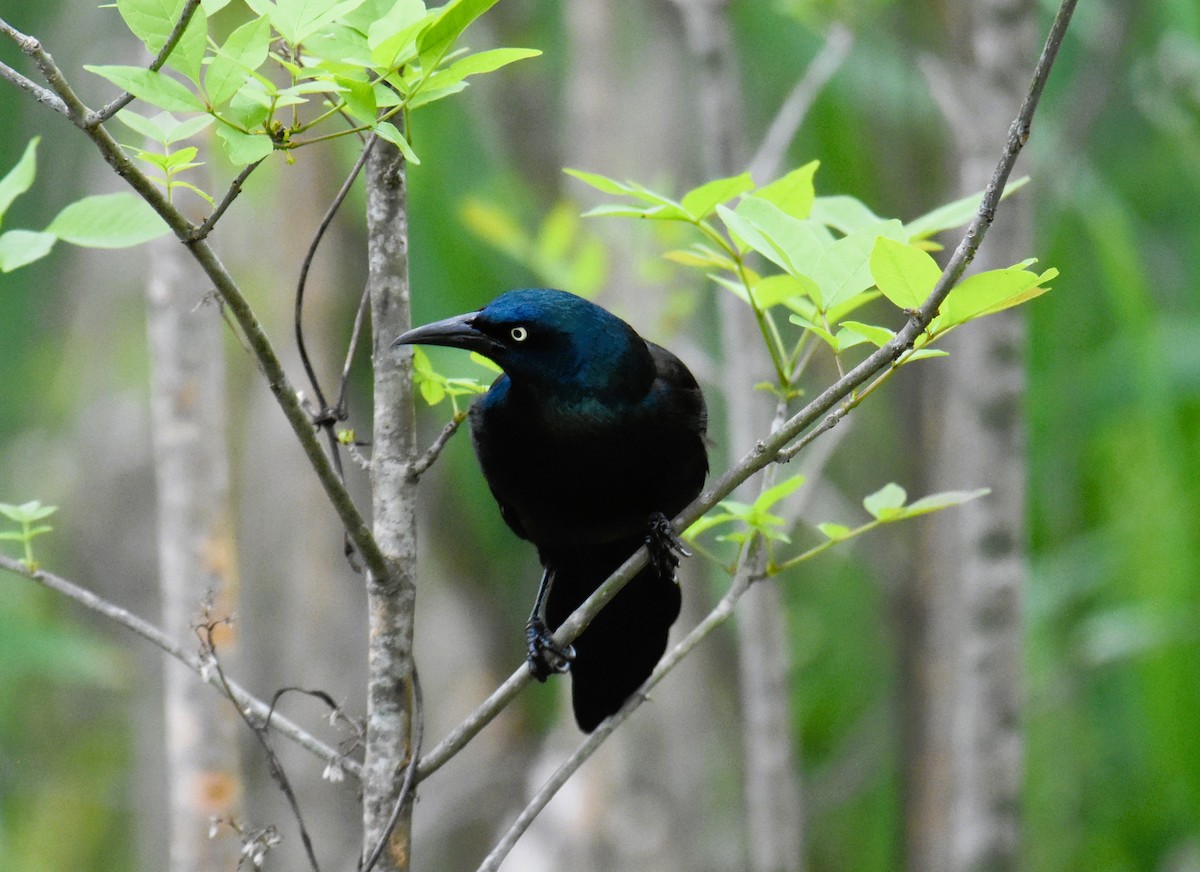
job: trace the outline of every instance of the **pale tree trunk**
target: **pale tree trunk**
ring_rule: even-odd
[[[147,293],[148,327],[152,368],[151,391],[152,431],[158,499],[158,543],[164,628],[174,639],[199,641],[194,630],[208,603],[213,620],[233,616],[238,600],[237,562],[229,504],[229,479],[225,425],[225,391],[220,320],[212,307],[204,305],[207,283],[173,239],[154,244]],[[176,872],[222,872],[236,867],[241,843],[230,826],[219,825],[216,838],[209,838],[210,819],[242,822],[242,783],[236,738],[241,721],[231,705],[218,698],[186,668],[168,659],[165,674],[166,741],[171,823],[170,868]],[[220,625],[213,634],[218,656],[226,668],[234,658],[236,638],[233,625]]]
[[[415,480],[407,474],[415,457],[414,412],[409,355],[399,355],[390,344],[411,325],[408,267],[408,236],[405,165],[397,148],[381,141],[377,142],[367,163],[368,290],[370,294],[373,335],[374,405],[371,475],[375,538],[389,563],[390,579],[368,578],[368,701],[367,742],[363,784],[364,853],[369,852],[380,838],[396,802],[403,770],[413,753],[417,693],[412,644],[415,606],[414,570],[416,558]],[[376,869],[402,871],[410,866],[412,797],[408,798]]]
[[[799,872],[803,867],[804,817],[794,739],[796,734],[790,707],[790,662],[785,609],[781,589],[775,581],[761,579],[748,590],[739,605],[737,617],[738,666],[743,746],[743,788],[749,868],[755,872]],[[744,169],[748,159],[744,123],[740,113],[739,84],[726,0],[674,0],[683,17],[690,49],[700,68],[697,91],[700,108],[705,179],[734,174]],[[722,385],[728,419],[724,442],[736,458],[769,432],[773,410],[768,394],[750,389],[754,384],[776,380],[756,322],[749,308],[730,294],[718,291],[723,352]],[[766,552],[759,542],[738,569],[754,578],[765,568]],[[753,501],[755,487],[749,483],[738,490],[739,499]],[[760,185],[771,180],[767,177],[755,179]]]
[[[932,518],[925,525],[914,600],[920,619],[906,661],[917,695],[906,722],[906,822],[908,867],[923,872],[1017,869],[1020,845],[1022,604],[1025,581],[1025,423],[1021,406],[1025,386],[1023,309],[1014,309],[986,318],[949,338],[950,365],[928,369],[924,387],[927,431],[924,449],[926,490],[991,486],[992,495]],[[949,44],[958,47],[959,56],[929,65],[929,77],[954,135],[960,194],[978,191],[986,184],[1026,89],[1036,38],[1031,0],[976,0],[955,7]],[[1030,198],[1022,193],[1002,205],[976,265],[983,269],[1012,265],[1030,251]]]

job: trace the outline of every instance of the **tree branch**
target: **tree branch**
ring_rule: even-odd
[[[0,32],[8,36],[35,62],[52,89],[65,102],[69,119],[92,139],[107,163],[159,214],[204,270],[241,329],[274,395],[356,549],[377,579],[390,580],[392,575],[389,563],[375,541],[370,528],[327,457],[295,390],[288,378],[280,360],[244,294],[205,239],[194,238],[197,229],[165,197],[148,177],[137,168],[102,125],[88,125],[90,110],[82,103],[38,40],[22,33],[0,18]]]
[[[217,222],[242,191],[243,185],[251,174],[263,162],[260,160],[245,167],[233,180],[224,196],[204,222],[193,230],[191,238],[196,241],[205,239],[209,234]]]
[[[159,52],[149,65],[150,71],[158,71],[165,63],[167,59],[178,43],[196,11],[201,6],[201,0],[187,0],[179,18],[176,22]],[[90,114],[87,118],[87,125],[91,127],[105,122],[135,99],[134,95],[125,92],[98,111]]]
[[[0,61],[0,77],[7,80],[31,94],[36,101],[62,114],[67,116],[67,106],[58,96],[48,89],[38,85],[4,63]]]
[[[63,595],[90,610],[111,619],[154,645],[198,675],[201,679],[225,695],[220,679],[208,669],[200,657],[191,654],[156,626],[129,611],[102,598],[67,579],[44,570],[31,571],[21,561],[0,554],[0,567]],[[315,737],[286,717],[274,713],[270,718],[270,724],[282,734],[326,762],[335,762],[358,779],[362,777],[362,765]],[[251,694],[235,681],[229,680],[230,695],[243,711],[250,710],[255,717],[265,722],[272,708]]]
[[[1077,1],[1063,0],[1037,63],[1028,92],[1011,127],[999,161],[978,210],[930,294],[895,336],[822,392],[773,434],[760,442],[673,520],[677,532],[686,529],[748,478],[778,459],[793,441],[828,414],[819,428],[822,432],[832,428],[845,414],[833,408],[911,347],[936,316],[938,309],[975,255],[993,221],[997,207],[1016,160],[1030,134],[1032,120]],[[438,769],[499,713],[531,679],[524,664],[421,760],[417,778],[422,779]],[[555,644],[564,645],[573,640],[613,596],[647,564],[647,552],[644,546],[628,558],[554,633]]]

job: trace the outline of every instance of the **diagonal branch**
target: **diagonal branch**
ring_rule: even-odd
[[[149,65],[150,71],[159,71],[179,42],[190,21],[201,4],[201,0],[187,0],[180,15],[159,52]],[[135,99],[134,95],[125,92],[102,108],[87,117],[87,125],[91,127],[104,123]]]
[[[372,535],[371,529],[327,457],[283,365],[244,294],[205,239],[195,238],[196,229],[131,161],[102,124],[89,124],[91,112],[73,90],[54,61],[38,40],[19,31],[0,18],[0,33],[9,37],[34,61],[52,89],[64,103],[70,120],[93,140],[105,161],[155,210],[186,247],[213,283],[217,292],[236,320],[272,391],[353,544],[376,579],[386,583],[394,579],[391,567]]]
[[[209,669],[200,657],[191,654],[152,623],[64,578],[44,570],[32,571],[20,561],[0,554],[0,567],[63,595],[79,604],[120,624],[157,647],[198,675],[203,680],[226,696],[226,690],[220,678]],[[258,722],[266,722],[269,715],[271,727],[323,760],[336,763],[356,777],[361,777],[361,764],[315,737],[286,717],[271,713],[271,707],[252,695],[235,681],[228,680],[228,695],[243,712],[249,711]]]
[[[1010,129],[999,161],[978,210],[930,294],[896,335],[818,395],[775,433],[760,442],[674,519],[675,530],[683,531],[755,473],[780,459],[787,447],[818,421],[822,432],[832,428],[846,413],[835,407],[910,348],[931,323],[945,299],[973,259],[993,221],[995,212],[1016,160],[1030,134],[1033,117],[1078,0],[1062,0],[1037,63],[1028,92]],[[497,715],[531,679],[524,664],[424,757],[418,767],[418,777],[422,779],[438,769]],[[642,546],[555,631],[554,642],[563,646],[575,638],[612,597],[647,564],[647,550]],[[636,707],[641,697],[636,694],[630,702]]]
[[[68,114],[66,104],[53,92],[35,83],[23,75],[0,61],[0,77],[7,80],[31,94],[36,101],[64,115]]]

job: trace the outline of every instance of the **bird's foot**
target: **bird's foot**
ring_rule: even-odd
[[[575,655],[575,648],[570,645],[560,646],[555,643],[547,627],[541,620],[531,619],[527,624],[526,630],[527,648],[527,664],[532,676],[540,682],[544,682],[552,674],[561,674],[568,672]]]
[[[692,556],[683,541],[676,533],[669,519],[662,512],[656,512],[650,516],[645,539],[645,543],[649,552],[649,561],[661,579],[674,579],[676,570],[680,563],[681,556]]]

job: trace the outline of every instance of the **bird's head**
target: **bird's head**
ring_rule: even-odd
[[[596,395],[644,392],[654,377],[654,365],[645,343],[630,326],[601,307],[568,292],[548,289],[528,289],[506,292],[480,310],[415,328],[399,336],[392,345],[416,344],[439,345],[475,351],[497,363],[515,384],[524,384],[541,391]]]

